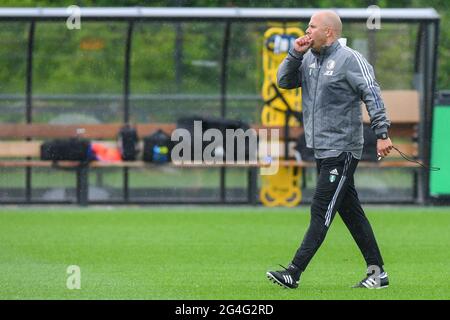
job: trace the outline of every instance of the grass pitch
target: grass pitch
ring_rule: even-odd
[[[390,279],[390,287],[381,291],[349,288],[364,276],[365,264],[357,247],[338,215],[334,221],[324,243],[303,275],[298,290],[286,290],[266,280],[265,273],[270,268],[279,268],[277,264],[288,264],[303,237],[309,222],[309,208],[275,209],[244,207],[166,207],[132,208],[34,208],[24,209],[5,207],[0,211],[0,299],[257,299],[450,299],[450,208],[367,207],[366,212],[372,224],[384,258]],[[66,284],[68,278],[67,267],[76,264],[81,270],[81,289],[69,290]]]

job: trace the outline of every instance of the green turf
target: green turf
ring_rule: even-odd
[[[295,290],[287,290],[273,284],[266,279],[265,272],[269,268],[288,263],[302,238],[309,220],[308,208],[292,209],[274,209],[239,207],[207,207],[97,208],[82,209],[72,208],[34,208],[26,209],[3,207],[0,214],[0,299],[450,299],[450,245],[450,208],[404,208],[370,207],[366,210],[378,239],[390,277],[391,287],[381,290],[349,289],[364,275],[365,267],[362,257],[340,218],[335,219],[325,242],[302,277],[300,287]],[[69,265],[78,265],[81,269],[81,290],[69,290],[66,286],[66,270]]]

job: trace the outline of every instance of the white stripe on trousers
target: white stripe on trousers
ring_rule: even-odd
[[[346,179],[347,172],[349,165],[351,161],[351,157],[352,157],[351,153],[347,153],[347,157],[346,157],[343,171],[337,188],[333,196],[332,200],[328,206],[327,211],[325,217],[325,226],[329,227],[331,220],[332,211],[338,196]]]

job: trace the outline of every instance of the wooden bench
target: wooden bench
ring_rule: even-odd
[[[418,128],[420,119],[419,110],[419,95],[417,91],[413,90],[391,90],[387,91],[382,91],[382,97],[385,104],[388,116],[391,121],[391,127],[389,131],[393,144],[403,152],[417,158],[419,156],[417,139],[418,141]],[[369,118],[367,113],[364,109],[363,116],[364,123],[369,123]],[[399,155],[394,151],[393,151],[392,159],[399,158]],[[400,163],[399,166],[407,166],[407,163]]]
[[[155,165],[140,160],[134,161],[108,162],[93,161],[86,164],[75,161],[46,161],[40,160],[40,149],[42,142],[49,139],[78,137],[88,139],[94,142],[101,142],[116,145],[117,135],[123,124],[114,123],[110,124],[90,124],[68,125],[33,124],[0,124],[0,167],[7,168],[49,168],[54,167],[72,169],[76,170],[77,180],[77,204],[86,205],[88,201],[88,168],[152,168],[161,169],[160,165]],[[164,166],[182,168],[248,168],[248,194],[250,203],[256,203],[256,182],[257,167],[264,165],[262,164],[237,163],[233,164],[197,164],[193,163],[184,165],[168,164]],[[142,138],[160,129],[170,135],[177,125],[173,123],[156,123],[152,124],[136,124],[138,136],[142,144]]]
[[[89,139],[93,141],[115,141],[122,124],[116,123],[112,124],[89,124],[67,125],[33,124],[0,124],[0,167],[51,167],[56,164],[51,161],[45,161],[39,160],[40,154],[40,146],[42,141],[50,139],[77,137]],[[404,152],[414,157],[418,157],[417,133],[419,118],[419,99],[416,91],[386,91],[382,93],[392,123],[390,133],[394,145]],[[140,161],[125,161],[116,163],[93,161],[86,166],[74,161],[58,161],[57,166],[63,168],[74,168],[77,172],[77,202],[82,205],[88,204],[88,168],[94,168],[118,167],[123,168],[150,168],[154,165]],[[187,168],[200,167],[205,168],[224,167],[238,167],[249,168],[249,202],[256,203],[256,176],[258,167],[269,166],[264,161],[253,164],[244,163],[226,164],[185,164],[181,165],[167,164],[171,166]],[[398,168],[402,167],[413,168],[418,165],[404,160],[393,150],[391,156],[379,162],[361,162],[359,167],[389,167]],[[140,139],[160,129],[169,134],[177,127],[174,123],[156,123],[152,124],[136,124],[138,135]],[[304,168],[314,167],[316,163],[290,160],[278,161],[279,166],[296,166]],[[303,128],[290,128],[289,137],[297,137],[303,132]],[[284,145],[280,144],[280,156],[284,154]],[[279,136],[283,138],[283,128],[279,127]],[[290,143],[289,148],[291,157],[294,143]],[[265,127],[258,125],[251,126],[257,130]],[[364,121],[369,122],[365,111]]]

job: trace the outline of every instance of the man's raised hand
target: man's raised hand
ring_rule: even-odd
[[[312,39],[307,35],[306,35],[296,39],[294,42],[294,48],[297,52],[304,53],[309,49],[312,44]]]

